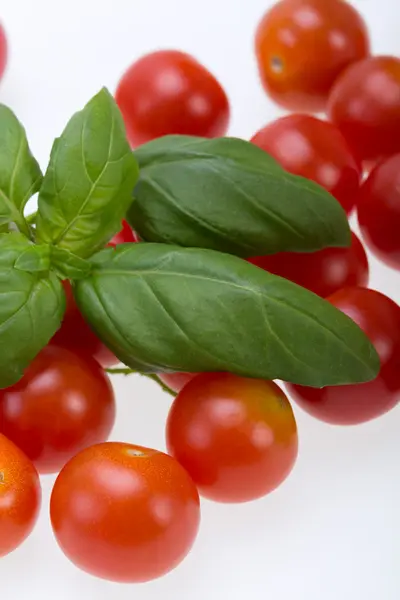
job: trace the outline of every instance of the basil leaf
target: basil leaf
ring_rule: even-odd
[[[60,326],[65,308],[65,296],[60,282],[56,276],[50,273],[45,275],[39,272],[26,272],[17,268],[16,264],[32,247],[29,242],[22,234],[16,233],[0,234],[0,388],[4,388],[14,384],[21,378],[25,369],[41,349],[46,346],[49,341]]]
[[[127,220],[144,241],[169,243],[189,247],[204,247],[246,257],[286,251],[315,251],[328,246],[349,246],[351,238],[346,214],[336,199],[316,183],[286,172],[265,152],[252,144],[239,139],[225,138],[211,140],[184,136],[170,136],[147,143],[134,152],[140,166],[140,176],[134,192],[135,200],[128,211]]]
[[[24,234],[29,234],[29,229],[23,217],[23,210],[29,198],[39,190],[42,179],[42,174],[38,163],[32,155],[29,148],[25,130],[11,110],[7,107],[0,104],[0,226],[14,221]]]
[[[100,248],[120,230],[122,220],[132,200],[131,194],[138,176],[138,170],[136,162],[126,138],[122,117],[112,97],[107,90],[103,89],[88,103],[84,109],[73,116],[60,138],[54,144],[49,164],[38,199],[37,230],[37,238],[40,242],[51,243],[84,258],[91,255]]]
[[[379,360],[375,350],[361,329],[350,319],[326,301],[293,283],[268,273],[236,257],[210,250],[186,249],[159,244],[124,244],[114,250],[105,250],[92,258],[93,269],[89,278],[81,280],[75,286],[76,300],[86,319],[97,334],[125,365],[143,372],[156,372],[162,370],[195,371],[228,371],[250,377],[284,380],[315,387],[369,381],[378,374]]]
[[[30,272],[48,272],[50,268],[50,247],[46,245],[35,245],[33,244],[29,246],[19,255],[14,264],[14,269]]]
[[[50,247],[51,261],[51,265],[61,279],[80,279],[89,275],[91,268],[91,263],[84,259],[77,256],[65,249],[52,246]]]

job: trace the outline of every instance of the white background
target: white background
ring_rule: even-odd
[[[296,409],[301,443],[298,465],[289,480],[273,495],[250,505],[228,506],[204,502],[202,527],[196,546],[183,564],[165,578],[141,586],[123,586],[97,580],[75,569],[60,552],[52,536],[48,516],[48,501],[53,478],[45,478],[42,516],[32,536],[20,549],[0,561],[1,597],[5,600],[151,600],[170,599],[177,600],[265,599],[276,600],[397,600],[400,596],[400,468],[400,409],[379,420],[357,428],[334,428],[316,422]],[[279,113],[260,89],[253,52],[253,34],[258,20],[272,1],[268,0],[4,0],[0,6],[0,17],[7,30],[10,43],[9,67],[0,89],[0,101],[11,106],[27,128],[33,150],[45,167],[53,137],[59,134],[72,113],[83,106],[98,89],[106,84],[112,91],[125,68],[142,53],[161,47],[176,47],[194,54],[220,78],[232,101],[232,124],[230,133],[247,138]],[[163,427],[170,401],[153,383],[136,378],[115,378],[119,415],[112,438],[164,449]],[[400,54],[399,17],[395,15],[395,0],[359,0],[354,2],[370,23],[375,52]],[[400,275],[371,261],[372,273],[371,285],[400,302]]]

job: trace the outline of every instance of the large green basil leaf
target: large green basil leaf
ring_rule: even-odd
[[[118,108],[109,92],[103,89],[88,103],[84,109],[73,116],[60,138],[54,144],[48,169],[45,175],[38,202],[37,229],[37,239],[42,242],[51,243],[84,258],[89,256],[104,245],[121,227],[121,222],[132,200],[132,192],[138,176],[137,164],[126,138],[124,124]]]
[[[39,165],[31,153],[27,141],[25,130],[11,110],[7,107],[0,104],[0,226],[14,221],[25,233],[29,231],[23,217],[23,210],[29,198],[39,190],[42,179],[42,175]]]
[[[34,248],[22,234],[16,233],[0,234],[0,388],[4,388],[14,384],[22,377],[24,371],[31,361],[37,354],[49,341],[61,324],[65,308],[65,296],[60,282],[56,276],[48,272],[42,272],[38,269],[34,272],[26,272],[23,265],[33,259],[35,252],[30,253],[30,249]],[[40,255],[43,251],[38,251],[38,263]]]
[[[379,369],[379,359],[371,343],[354,322],[326,301],[293,283],[268,273],[234,256],[209,250],[180,248],[161,244],[125,244],[114,250],[105,250],[92,258],[92,272],[90,276],[77,282],[75,288],[76,299],[85,317],[97,334],[126,365],[144,372],[166,370],[193,371],[227,371],[256,378],[280,379],[315,387],[373,380]]]
[[[144,240],[190,247],[204,247],[246,257],[286,251],[315,251],[328,246],[346,246],[350,244],[350,231],[345,212],[335,198],[316,183],[286,172],[266,153],[252,144],[239,139],[225,138],[211,140],[184,136],[167,136],[141,146],[135,153],[140,169],[140,177],[135,189],[135,199],[128,212],[128,221]]]

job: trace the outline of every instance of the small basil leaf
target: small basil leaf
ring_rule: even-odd
[[[29,148],[25,130],[11,110],[7,107],[0,104],[0,225],[15,222],[26,234],[28,230],[23,217],[23,210],[29,198],[39,190],[42,179],[42,174],[38,163],[32,155]]]
[[[60,326],[65,309],[65,296],[59,279],[52,273],[45,275],[38,272],[26,272],[15,267],[17,260],[24,256],[30,256],[30,243],[22,234],[16,233],[0,234],[0,388],[11,386],[21,378],[25,369],[41,349],[46,346],[49,341]]]
[[[70,279],[74,280],[86,277],[90,274],[91,268],[91,263],[84,259],[77,256],[65,249],[52,246],[50,246],[51,264],[52,269],[56,272],[61,279]]]
[[[48,272],[50,268],[50,247],[46,245],[36,245],[32,244],[23,251],[18,257],[14,265],[15,269],[28,272]]]
[[[134,192],[135,200],[129,209],[127,217],[131,225],[145,241],[169,243],[189,247],[204,247],[246,257],[286,251],[308,252],[331,246],[349,246],[351,238],[346,214],[334,197],[316,183],[286,172],[264,151],[250,143],[234,138],[209,139],[169,136],[147,143],[134,152],[140,166],[140,176]]]
[[[73,116],[60,138],[54,144],[49,164],[38,199],[37,230],[37,241],[49,243],[85,258],[91,255],[105,244],[121,227],[121,222],[132,200],[131,194],[138,176],[137,164],[126,138],[122,117],[112,97],[107,90],[103,89],[86,105],[84,109]]]
[[[268,273],[234,256],[209,250],[186,249],[159,244],[127,244],[126,246],[101,252],[92,259],[93,271],[88,279],[80,280],[75,287],[76,300],[87,321],[102,340],[126,365],[143,372],[156,372],[162,370],[195,371],[228,371],[250,377],[284,380],[315,387],[368,381],[375,377],[379,369],[379,358],[369,340],[354,322],[326,301],[293,283]]]

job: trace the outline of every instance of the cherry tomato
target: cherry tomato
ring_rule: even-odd
[[[51,496],[50,511],[52,524],[57,541],[66,555],[75,565],[92,574],[105,579],[121,582],[143,582],[159,577],[177,566],[189,551],[197,535],[200,517],[199,499],[197,489],[187,473],[172,457],[157,451],[128,444],[111,442],[94,446],[81,452],[66,465],[58,476]]]
[[[289,474],[296,460],[298,445],[296,422],[290,405],[285,395],[275,383],[261,380],[248,379],[225,373],[205,373],[199,375],[186,385],[175,399],[168,418],[166,434],[169,452],[183,465],[193,479],[202,495],[219,502],[244,502],[259,498],[274,490]]]
[[[196,60],[188,54],[179,51],[170,50],[154,52],[143,57],[131,65],[119,83],[116,93],[116,99],[125,121],[128,137],[133,147],[167,134],[181,134],[206,137],[220,137],[226,133],[229,122],[229,105],[227,97],[222,87],[212,74]]]
[[[337,199],[349,214],[354,207],[356,196],[359,189],[361,174],[361,168],[354,157],[344,138],[338,129],[328,122],[303,114],[294,114],[276,120],[259,131],[250,141],[264,150],[273,157],[288,171],[312,180],[324,187]]]
[[[198,374],[194,373],[177,372],[175,373],[159,373],[158,377],[160,378],[162,382],[166,384],[170,389],[176,392],[181,391],[186,384],[194,378]]]
[[[75,353],[80,355],[92,357],[104,368],[110,367],[119,363],[119,361],[113,354],[100,340],[90,328],[84,319],[74,299],[71,284],[67,281],[63,281],[63,285],[66,296],[66,310],[61,327],[53,337],[51,341],[52,344],[66,348]]]
[[[18,446],[35,465],[40,473],[51,473],[58,472],[72,456],[87,446],[104,441],[108,438],[115,420],[115,403],[113,391],[108,377],[94,359],[76,355],[64,348],[53,346],[46,346],[32,362],[19,382],[10,388],[0,390],[0,418],[2,425],[2,432]]]
[[[7,40],[5,32],[3,27],[0,23],[0,79],[1,79],[4,73],[6,67],[7,61],[7,53],[8,55],[7,46]]]
[[[368,55],[369,51],[369,43],[366,25],[357,11],[349,4],[341,0],[282,0],[274,5],[266,14],[259,25],[256,36],[256,51],[260,75],[267,93],[281,106],[294,111],[312,111],[317,112],[324,109],[330,89],[336,78],[347,65]]]
[[[352,242],[349,248],[328,248],[312,253],[279,253],[275,255],[253,258],[248,261],[269,272],[289,280],[325,298],[342,288],[352,286],[367,286],[369,278],[369,268],[367,255],[358,237],[352,232]]]
[[[66,297],[66,310],[61,328],[58,331],[52,339],[52,343],[67,348],[76,353],[93,357],[103,368],[113,367],[121,361],[106,347],[90,328],[84,319],[74,299],[71,286],[68,281],[64,281],[63,284]],[[121,231],[115,235],[107,245],[110,247],[114,247],[119,244],[139,241],[136,235],[125,220],[123,221]]]
[[[369,248],[378,258],[390,266],[400,270],[400,154],[397,154],[380,163],[371,172],[361,187],[357,207],[359,223],[363,237]]]
[[[378,292],[363,288],[354,287],[341,290],[329,298],[330,302],[355,321],[366,334],[374,345],[381,359],[381,371],[374,381],[362,384],[316,389],[288,384],[288,389],[293,397],[304,410],[320,420],[339,425],[352,425],[362,423],[380,416],[394,407],[400,400],[400,307],[389,298]]]
[[[114,236],[108,244],[109,247],[114,247],[120,244],[127,243],[134,243],[139,241],[139,239],[128,223],[125,221],[122,222],[122,227],[121,231]]]
[[[400,151],[400,59],[393,57],[381,57],[368,58],[352,65],[340,76],[331,91],[328,106],[328,114],[333,123],[340,129],[359,160],[374,161]]]
[[[2,434],[0,436],[0,557],[12,552],[26,539],[31,532],[36,522],[41,502],[41,489],[38,475],[33,465],[20,449],[16,446]]]

